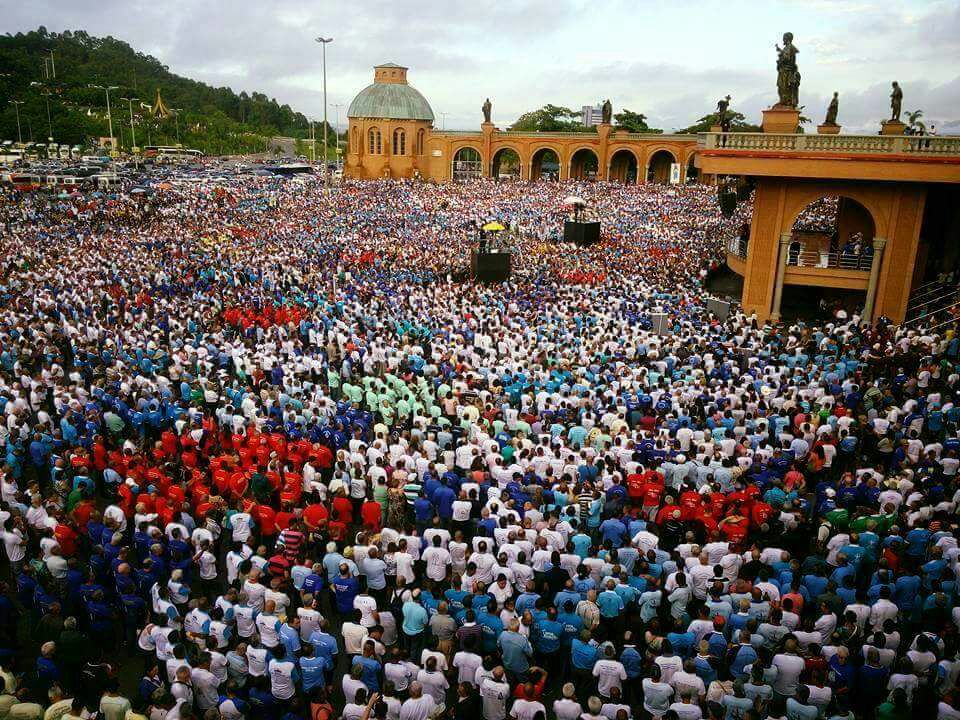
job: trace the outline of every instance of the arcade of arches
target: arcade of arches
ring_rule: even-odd
[[[479,132],[438,131],[428,124],[402,121],[351,119],[350,144],[345,173],[355,178],[416,177],[438,181],[466,181],[477,177],[509,178],[525,180],[552,179],[608,180],[630,184],[641,182],[658,183],[702,181],[708,179],[696,169],[697,136],[692,135],[643,135],[618,132],[609,125],[598,126],[596,133],[526,133],[504,132],[486,122]]]

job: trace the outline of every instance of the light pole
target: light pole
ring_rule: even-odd
[[[447,112],[441,112],[442,120],[442,125],[441,130],[445,130],[445,119],[448,114]]]
[[[179,113],[184,109],[180,108],[171,108],[175,118],[175,127],[177,146],[180,147],[179,122]]]
[[[323,92],[324,112],[324,124],[323,133],[324,151],[323,155],[324,171],[324,184],[325,190],[329,191],[329,176],[327,158],[327,102],[326,79],[325,50],[327,44],[333,41],[333,37],[327,38],[318,35],[316,42],[320,43],[322,47]]]
[[[49,99],[50,93],[49,88],[46,88],[43,83],[34,81],[30,83],[30,87],[36,87],[45,88],[42,93],[45,97],[47,118],[48,118],[48,144],[53,142],[52,124]]]
[[[335,103],[334,107],[336,111],[335,138],[335,152],[337,165],[338,169],[341,169],[340,162],[339,127],[339,111],[342,106],[342,103]]]
[[[114,147],[115,143],[112,124],[112,118],[109,91],[119,89],[118,86],[103,86],[91,84],[88,87],[95,89],[100,89],[105,90],[106,98],[109,132],[111,144],[111,151],[115,149]]]
[[[22,146],[23,145],[19,112],[19,106],[25,103],[24,101],[10,100],[9,103],[14,105],[15,109],[17,126],[18,136],[18,144]]]
[[[133,97],[131,98],[120,98],[120,99],[128,102],[130,118],[131,138],[131,153],[136,147],[135,133],[134,126],[134,119],[132,105],[133,101],[139,101],[139,97]]]

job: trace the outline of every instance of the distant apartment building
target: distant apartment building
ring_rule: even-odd
[[[598,104],[594,106],[582,106],[582,124],[585,126],[590,127],[601,124],[602,118],[602,105]]]

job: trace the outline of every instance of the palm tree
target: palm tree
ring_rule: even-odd
[[[918,110],[906,112],[906,118],[908,122],[908,125],[911,130],[911,134],[921,135],[926,133],[926,127],[924,122],[920,119],[923,115],[923,111],[918,109]]]

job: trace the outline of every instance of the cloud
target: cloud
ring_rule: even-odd
[[[514,0],[509,3],[452,3],[445,0],[357,0],[353,3],[233,0],[123,0],[76,0],[70,4],[54,0],[0,0],[6,30],[14,32],[44,25],[50,30],[83,29],[95,35],[112,35],[156,56],[178,74],[237,90],[260,91],[315,118],[323,115],[321,51],[313,39],[318,34],[335,37],[326,54],[329,115],[335,104],[345,106],[372,78],[372,65],[391,60],[410,67],[410,80],[430,101],[439,120],[445,112],[447,128],[477,128],[484,96],[492,97],[495,120],[502,128],[524,112],[550,102],[576,108],[610,97],[614,106],[646,113],[652,125],[669,130],[687,125],[715,108],[717,98],[731,93],[734,107],[754,121],[776,99],[773,45],[785,30],[793,30],[800,50],[801,100],[810,118],[819,123],[833,90],[841,91],[840,121],[847,131],[874,132],[887,111],[889,80],[898,79],[905,90],[904,109],[920,107],[943,128],[960,114],[960,77],[952,60],[960,56],[960,3],[922,0],[899,6],[874,0],[790,0],[760,5],[749,0],[706,0],[672,4],[618,0]]]

